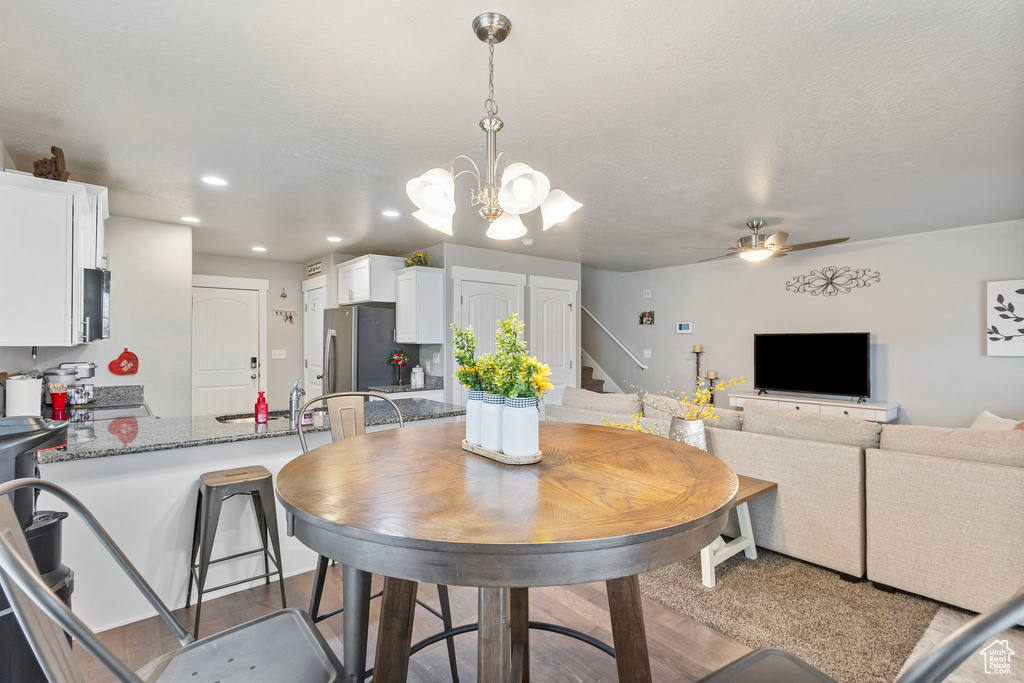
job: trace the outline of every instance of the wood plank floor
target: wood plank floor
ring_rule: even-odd
[[[654,679],[658,681],[692,681],[748,652],[750,648],[644,597],[643,603]],[[531,634],[531,677],[536,681],[607,683],[617,680],[614,659],[574,639],[535,630]],[[530,619],[569,626],[610,643],[612,639],[604,584],[586,584],[571,587],[531,589],[530,594]],[[260,586],[205,602],[200,636],[206,636],[280,608],[278,587],[272,583],[270,587]],[[101,640],[134,670],[153,659],[177,646],[177,641],[156,617],[100,633]],[[409,681],[427,683],[450,680],[446,649],[443,641],[423,650],[411,659]],[[450,591],[455,625],[476,622],[477,590],[454,586]],[[476,671],[475,632],[455,638],[461,680],[474,682]],[[309,572],[285,580],[289,606],[307,609],[313,574]],[[330,568],[321,611],[328,612],[341,606],[341,572],[338,566]],[[115,679],[78,647],[74,648],[89,683],[105,683]],[[440,629],[440,620],[420,607],[416,616],[414,642]],[[341,659],[341,614],[317,625]],[[369,661],[372,665],[380,600],[372,600]],[[431,585],[420,585],[419,597],[436,608],[436,588]],[[189,630],[193,611],[181,609],[174,614]],[[374,593],[381,588],[381,577],[374,577]]]

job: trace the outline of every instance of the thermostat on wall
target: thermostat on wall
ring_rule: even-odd
[[[676,330],[678,334],[687,334],[692,333],[692,322],[677,322],[677,326]]]

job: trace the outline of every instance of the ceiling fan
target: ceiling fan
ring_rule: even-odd
[[[805,243],[789,246],[785,246],[788,236],[787,232],[777,232],[768,236],[763,235],[759,232],[764,225],[764,220],[755,219],[745,223],[753,234],[739,239],[736,246],[728,248],[729,253],[699,261],[704,262],[719,260],[737,256],[751,262],[763,261],[769,258],[776,258],[785,256],[788,252],[803,250],[836,244],[848,241],[847,237]],[[687,249],[713,249],[704,247],[683,247]]]

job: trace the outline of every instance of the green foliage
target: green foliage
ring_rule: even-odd
[[[451,328],[453,332],[454,356],[458,366],[455,375],[461,385],[473,390],[479,390],[511,397],[527,397],[540,396],[553,386],[548,379],[550,368],[533,357],[527,356],[527,343],[521,339],[524,325],[514,313],[508,319],[499,321],[496,331],[496,353],[476,356],[476,338],[471,326],[463,330],[452,324]]]

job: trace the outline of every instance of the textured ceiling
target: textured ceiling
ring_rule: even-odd
[[[486,92],[486,50],[469,29],[479,11],[501,10],[514,22],[510,39],[496,48],[496,96],[505,125],[499,147],[542,171],[585,206],[566,223],[542,234],[537,217],[526,217],[534,247],[485,239],[483,222],[469,206],[467,179],[462,179],[453,241],[629,270],[690,262],[716,253],[682,250],[682,245],[730,246],[751,217],[764,216],[791,233],[791,243],[849,235],[856,240],[1024,218],[1024,3],[1018,0],[737,1],[557,2],[377,2],[226,0],[32,2],[0,0],[0,138],[23,169],[55,144],[63,146],[75,179],[108,185],[115,214],[175,222],[185,214],[203,218],[193,232],[196,252],[251,257],[254,243],[268,247],[265,258],[297,261],[328,251],[402,253],[445,238],[414,220],[403,189],[406,180],[461,153],[483,156],[483,135],[477,126]],[[226,177],[231,185],[218,189],[199,182],[208,173]],[[404,212],[397,220],[379,216],[386,207]],[[324,241],[332,233],[345,238],[338,246]]]

